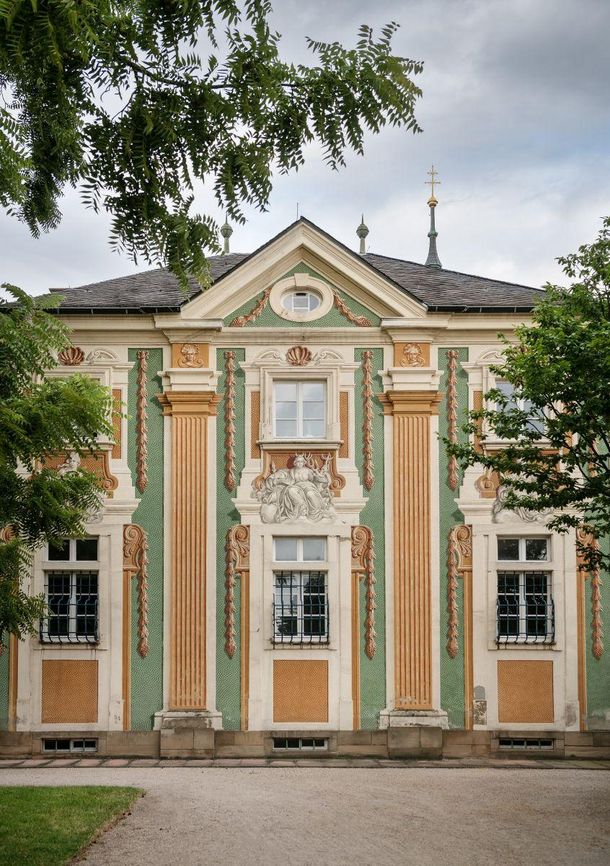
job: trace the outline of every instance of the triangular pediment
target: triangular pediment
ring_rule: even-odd
[[[266,300],[274,286],[282,281],[295,280],[295,284],[305,285],[308,279],[329,287],[334,299],[333,309],[310,325],[318,327],[354,327],[368,321],[372,327],[378,326],[383,318],[423,318],[426,313],[424,305],[369,265],[360,257],[308,221],[301,219],[254,253],[181,309],[180,317],[189,321],[206,320],[222,321],[224,327],[245,319],[244,327],[302,327],[299,322],[292,323],[280,317]]]

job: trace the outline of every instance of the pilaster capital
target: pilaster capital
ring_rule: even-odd
[[[157,396],[163,410],[163,415],[180,416],[215,416],[217,412],[217,405],[222,397],[211,390],[199,391],[184,391],[168,390]]]
[[[438,415],[439,407],[443,394],[437,391],[388,391],[379,398],[383,406],[384,414],[389,415]]]

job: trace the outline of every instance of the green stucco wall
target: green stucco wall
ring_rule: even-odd
[[[224,483],[224,447],[225,425],[224,417],[225,371],[225,351],[232,351],[223,349],[216,352],[217,370],[222,371],[217,390],[224,397],[218,405],[217,430],[216,490],[217,496],[217,592],[216,611],[217,633],[216,666],[217,709],[222,712],[224,729],[239,730],[241,713],[241,679],[240,668],[241,646],[240,618],[241,604],[241,583],[237,581],[235,600],[236,651],[232,659],[227,656],[224,646],[225,560],[225,543],[228,530],[240,522],[239,515],[233,504],[232,498],[236,493],[228,491]],[[235,448],[236,478],[238,483],[244,466],[245,458],[245,376],[241,366],[245,357],[244,349],[234,349],[236,362],[235,379]]]
[[[8,693],[9,671],[9,636],[5,635],[6,644],[0,657],[0,731],[6,731],[8,726],[8,705],[9,697]]]
[[[385,501],[384,468],[384,421],[383,408],[377,396],[384,391],[378,371],[384,370],[383,349],[373,349],[373,389],[375,396],[373,402],[373,457],[375,482],[371,491],[365,491],[368,501],[360,516],[360,523],[373,531],[375,553],[376,601],[375,621],[376,650],[372,660],[365,655],[365,640],[364,625],[366,614],[366,589],[363,580],[360,586],[360,669],[361,725],[362,729],[374,729],[378,728],[379,712],[386,707],[385,610]],[[355,459],[362,484],[363,474],[363,404],[362,395],[363,371],[360,365],[355,374]],[[360,364],[365,349],[355,349],[355,361]]]
[[[586,600],[585,611],[587,706],[587,716],[591,728],[603,728],[610,729],[610,651],[608,647],[608,638],[604,642],[606,646],[600,659],[596,660],[592,652],[592,645],[591,622],[592,617],[591,602],[591,582],[590,578],[585,581],[585,596]],[[610,634],[610,573],[601,573],[601,596],[602,620],[606,635]],[[610,539],[605,539],[600,542],[605,553],[610,552]]]
[[[275,313],[268,303],[264,309],[254,322],[250,322],[244,327],[277,327],[302,329],[312,327],[356,327],[334,307],[324,316],[313,321],[303,323],[282,318]],[[375,326],[380,325],[380,318],[370,310],[351,297],[333,286],[350,311],[358,316],[364,316]],[[261,298],[263,293],[261,293],[230,314],[224,321],[225,326],[229,325],[232,320],[238,316],[247,315]],[[305,264],[301,263],[283,275],[280,279],[291,276],[295,273],[304,273],[328,283],[326,279]]]
[[[458,579],[458,653],[453,660],[446,651],[448,618],[447,601],[448,576],[447,571],[448,535],[452,526],[463,523],[463,516],[454,502],[459,490],[453,491],[448,484],[448,459],[443,442],[439,440],[439,494],[440,502],[439,539],[440,561],[440,654],[441,706],[448,714],[450,727],[464,728],[465,722],[464,683],[464,630],[463,581]],[[465,435],[459,429],[467,419],[468,397],[467,375],[460,365],[468,360],[468,349],[459,347],[457,371],[458,429],[459,441],[465,441]],[[439,389],[444,394],[439,409],[439,436],[446,436],[448,431],[447,422],[447,349],[439,349],[438,368],[443,371]]]
[[[148,542],[149,653],[143,660],[137,652],[137,626],[138,612],[136,579],[132,580],[131,609],[131,729],[136,730],[149,730],[153,728],[154,714],[163,708],[163,601],[164,471],[163,467],[164,437],[162,409],[156,397],[162,390],[159,373],[163,368],[163,349],[148,349],[147,402],[148,450],[148,480],[144,493],[137,493],[140,501],[131,521],[146,530]],[[136,409],[137,349],[129,349],[129,361],[135,364],[129,373],[128,390],[128,461],[134,485],[136,477]]]

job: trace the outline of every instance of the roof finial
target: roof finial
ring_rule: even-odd
[[[365,240],[369,233],[369,229],[364,222],[364,216],[362,213],[361,219],[361,223],[356,230],[356,233],[360,240],[360,247],[359,251],[360,255],[364,255],[366,253]]]
[[[428,232],[429,244],[429,249],[427,258],[425,264],[426,266],[441,269],[442,265],[438,256],[436,245],[436,239],[438,234],[435,227],[435,208],[438,202],[434,194],[434,189],[435,185],[440,185],[441,182],[436,179],[437,172],[432,164],[431,170],[426,173],[432,178],[424,183],[431,186],[431,194],[428,203],[430,210],[430,231]]]
[[[230,246],[229,241],[233,231],[231,227],[228,222],[228,214],[226,214],[225,223],[220,227],[220,232],[224,240],[223,247],[223,254],[225,255],[229,254],[230,250]]]

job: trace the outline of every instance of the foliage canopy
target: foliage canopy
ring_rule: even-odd
[[[92,378],[78,373],[64,377],[49,376],[44,372],[56,366],[55,354],[70,345],[67,327],[44,309],[58,302],[52,298],[31,298],[20,289],[4,283],[4,287],[17,303],[0,305],[0,491],[0,639],[7,632],[21,637],[32,631],[43,609],[41,597],[30,597],[23,588],[34,549],[44,543],[57,542],[64,537],[83,534],[86,516],[98,507],[100,492],[96,476],[80,467],[66,471],[45,467],[45,459],[51,455],[75,453],[82,455],[97,448],[97,435],[112,436],[109,390]]]
[[[463,465],[483,464],[489,471],[496,471],[507,490],[506,507],[521,507],[538,512],[557,511],[546,523],[551,529],[562,532],[580,525],[596,539],[610,537],[610,218],[606,218],[595,242],[580,247],[577,253],[558,259],[567,277],[574,281],[569,288],[547,285],[546,295],[533,311],[533,323],[516,328],[517,343],[506,343],[503,364],[491,368],[496,377],[514,386],[513,396],[495,387],[485,395],[485,409],[471,413],[465,430],[471,437],[469,445],[447,445],[450,452],[456,454]],[[610,557],[597,543],[581,547],[588,567],[610,566]],[[499,450],[488,447],[489,438],[507,440]],[[482,451],[476,445],[479,438]]]
[[[0,203],[24,221],[34,235],[57,226],[61,217],[58,203],[67,184],[80,188],[84,204],[111,214],[111,244],[135,257],[168,264],[185,285],[188,273],[205,280],[205,250],[218,251],[217,227],[211,217],[192,213],[194,192],[199,182],[212,185],[217,202],[236,221],[243,222],[243,204],[265,208],[272,189],[272,171],[287,172],[303,165],[306,146],[315,141],[322,146],[325,160],[333,169],[343,164],[346,148],[362,153],[365,134],[390,124],[418,132],[413,108],[421,92],[412,80],[423,64],[392,54],[392,38],[398,25],[387,24],[376,41],[370,28],[362,26],[355,49],[307,39],[317,64],[309,66],[282,61],[279,54],[279,35],[269,28],[269,0],[178,0],[79,0],[0,0]]]

